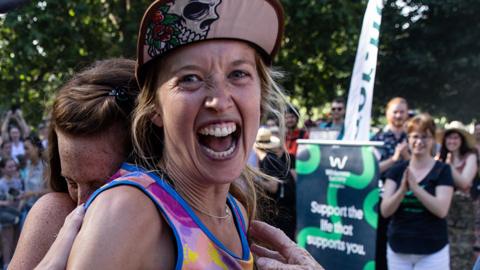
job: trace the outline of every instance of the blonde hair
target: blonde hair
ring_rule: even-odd
[[[148,170],[167,173],[165,164],[168,163],[162,155],[164,150],[163,141],[163,130],[152,123],[151,118],[155,114],[156,98],[156,92],[157,88],[155,79],[161,70],[162,63],[161,58],[153,61],[152,65],[146,71],[145,82],[138,98],[138,104],[134,112],[132,124],[132,138],[136,162]],[[286,99],[280,87],[275,81],[282,77],[282,73],[266,66],[260,56],[257,53],[255,59],[261,86],[261,116],[273,115],[279,120],[281,137],[285,132],[284,117],[284,113],[286,109]],[[245,188],[237,181],[231,184],[229,192],[245,206],[250,220],[257,216],[257,189],[254,182],[256,178],[274,179],[247,165],[241,174],[240,178],[245,182]]]

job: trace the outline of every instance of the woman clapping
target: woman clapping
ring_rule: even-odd
[[[450,205],[453,192],[453,181],[450,166],[434,159],[432,153],[434,143],[435,125],[430,115],[422,114],[411,119],[407,124],[408,142],[411,153],[411,160],[400,163],[395,166],[388,172],[381,207],[381,212],[384,217],[392,217],[388,232],[388,239],[387,260],[389,269],[449,269],[449,250],[446,218]]]

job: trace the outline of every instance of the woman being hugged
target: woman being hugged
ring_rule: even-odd
[[[387,173],[383,198],[381,205],[381,212],[384,217],[392,217],[388,232],[388,239],[387,260],[389,269],[450,269],[449,263],[449,250],[446,217],[448,213],[453,192],[453,181],[450,166],[434,159],[432,153],[434,143],[435,125],[430,115],[422,114],[411,119],[407,124],[408,142],[411,153],[411,160],[400,163],[395,166]]]
[[[135,79],[135,61],[119,58],[97,61],[77,73],[57,91],[50,113],[51,119],[49,130],[47,180],[48,188],[52,191],[44,195],[34,204],[27,217],[9,269],[15,270],[32,269],[42,261],[38,269],[64,269],[70,249],[62,245],[71,245],[74,238],[64,229],[71,229],[76,233],[81,224],[76,223],[72,225],[72,220],[77,221],[75,213],[66,218],[76,205],[82,205],[94,191],[103,185],[110,179],[126,173],[128,168],[120,166],[132,151],[130,133],[131,115],[138,92],[138,86]],[[54,246],[46,256],[47,252],[56,239]],[[60,230],[66,220],[66,225]]]

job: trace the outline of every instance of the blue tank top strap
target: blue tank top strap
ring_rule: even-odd
[[[85,209],[87,209],[99,194],[109,189],[119,186],[131,186],[137,188],[152,200],[172,231],[175,238],[175,243],[177,250],[176,265],[175,269],[198,269],[198,267],[206,263],[218,265],[222,269],[253,269],[253,258],[251,254],[246,236],[247,227],[241,210],[235,198],[230,193],[227,197],[227,204],[231,210],[237,232],[240,238],[242,249],[242,253],[239,257],[223,245],[199,219],[183,198],[164,180],[156,173],[147,171],[134,165],[127,165],[121,167],[129,172],[122,175],[118,178],[113,180],[94,192],[85,204]],[[214,249],[199,248],[208,246]],[[219,262],[218,258],[222,258]]]
[[[248,242],[246,237],[247,233],[247,229],[246,224],[243,217],[242,211],[241,211],[235,198],[230,194],[229,194],[227,198],[228,201],[231,206],[234,219],[241,241],[242,247],[242,258],[243,260],[247,260],[250,253]]]
[[[136,182],[131,181],[127,180],[115,179],[115,181],[112,181],[103,186],[95,191],[89,198],[85,204],[83,209],[87,210],[93,201],[103,192],[114,187],[125,185],[132,186],[137,188],[147,195],[147,196],[153,200],[154,200],[150,194],[145,188],[144,186]]]
[[[192,219],[203,232],[203,233],[209,237],[211,241],[215,243],[215,244],[233,257],[239,259],[244,260],[248,260],[250,255],[250,251],[248,242],[246,236],[246,228],[243,216],[235,198],[229,193],[227,197],[227,202],[232,210],[233,216],[237,231],[240,237],[242,248],[242,253],[239,257],[221,243],[204,224],[193,211],[193,210],[185,200],[167,183],[156,174],[152,172],[147,172],[148,175],[157,182],[159,188],[160,187],[168,193],[171,197],[175,199],[178,204],[189,214],[189,218]]]
[[[112,177],[113,178],[108,179],[107,183],[95,191],[88,199],[84,207],[86,211],[90,205],[97,196],[104,191],[116,186],[123,185],[128,185],[136,187],[146,193],[147,183],[143,183],[144,185],[141,184],[136,181],[131,181],[146,173],[144,169],[128,163],[123,163],[121,167]],[[150,184],[155,182],[154,181],[150,181]]]
[[[134,164],[129,166],[134,166],[129,168],[130,173],[123,176],[108,183],[97,190],[92,194],[85,204],[84,208],[87,210],[88,208],[98,195],[107,190],[115,187],[122,186],[131,186],[136,188],[143,192],[148,198],[150,198],[165,219],[168,225],[172,231],[175,238],[175,245],[177,249],[176,253],[177,253],[175,270],[181,270],[183,262],[183,250],[180,238],[179,233],[169,217],[163,208],[159,203],[157,199],[151,192],[147,190],[147,185],[146,187],[144,182],[143,185],[129,179],[134,178],[140,174],[145,175],[144,171],[140,168],[135,168]],[[155,184],[156,182],[152,180],[151,184]],[[133,170],[137,169],[137,173]]]

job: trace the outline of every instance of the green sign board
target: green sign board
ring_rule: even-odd
[[[307,140],[300,140],[296,160],[296,168],[298,177],[297,186],[297,241],[299,245],[309,251],[325,269],[350,269],[375,270],[375,248],[378,213],[379,192],[378,185],[379,173],[378,164],[373,152],[372,144],[339,143],[338,141],[318,142]]]

